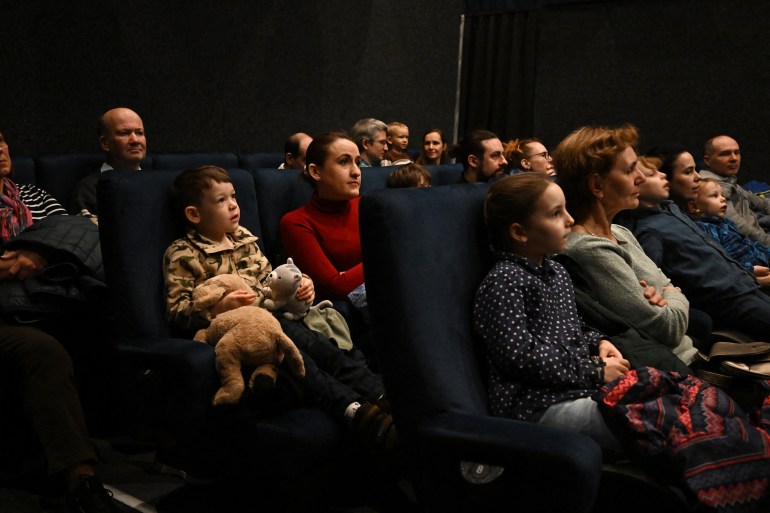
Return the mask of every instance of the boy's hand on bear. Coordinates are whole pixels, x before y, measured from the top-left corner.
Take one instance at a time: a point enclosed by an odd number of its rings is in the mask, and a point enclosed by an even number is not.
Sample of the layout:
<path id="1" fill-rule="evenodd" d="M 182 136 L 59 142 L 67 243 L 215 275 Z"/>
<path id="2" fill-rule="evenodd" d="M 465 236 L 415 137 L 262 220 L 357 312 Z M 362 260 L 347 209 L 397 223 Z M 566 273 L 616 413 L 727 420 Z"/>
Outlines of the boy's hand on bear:
<path id="1" fill-rule="evenodd" d="M 236 290 L 225 295 L 216 303 L 212 309 L 212 318 L 215 317 L 219 314 L 244 306 L 248 306 L 254 303 L 257 297 L 255 293 L 241 290 Z"/>
<path id="2" fill-rule="evenodd" d="M 312 305 L 315 298 L 314 285 L 311 279 L 303 274 L 298 290 L 297 288 L 296 296 L 295 296 L 297 300 L 306 302 L 308 304 Z"/>

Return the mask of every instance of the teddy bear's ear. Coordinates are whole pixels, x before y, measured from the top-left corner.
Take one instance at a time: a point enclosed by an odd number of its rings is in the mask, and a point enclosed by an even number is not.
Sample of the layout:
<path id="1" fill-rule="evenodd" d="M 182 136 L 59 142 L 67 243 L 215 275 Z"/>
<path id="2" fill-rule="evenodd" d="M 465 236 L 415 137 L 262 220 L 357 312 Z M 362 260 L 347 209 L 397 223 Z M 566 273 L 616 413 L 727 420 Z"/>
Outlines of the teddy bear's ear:
<path id="1" fill-rule="evenodd" d="M 293 266 L 293 262 L 294 263 L 292 258 L 290 257 L 288 258 L 286 263 L 288 264 L 292 264 Z"/>
<path id="2" fill-rule="evenodd" d="M 226 293 L 226 289 L 217 284 L 211 283 L 205 283 L 200 285 L 193 290 L 193 299 L 195 302 L 197 307 L 203 309 L 208 308 L 216 303 Z"/>

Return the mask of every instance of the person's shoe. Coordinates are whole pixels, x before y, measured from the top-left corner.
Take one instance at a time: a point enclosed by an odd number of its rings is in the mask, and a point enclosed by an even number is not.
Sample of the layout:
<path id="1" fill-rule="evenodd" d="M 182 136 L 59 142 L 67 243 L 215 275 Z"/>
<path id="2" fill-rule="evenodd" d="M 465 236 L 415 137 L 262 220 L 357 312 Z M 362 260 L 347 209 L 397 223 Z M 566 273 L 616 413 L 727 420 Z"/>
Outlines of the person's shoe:
<path id="1" fill-rule="evenodd" d="M 105 489 L 100 480 L 94 476 L 81 476 L 78 484 L 72 492 L 68 495 L 67 500 L 69 508 L 72 513 L 121 513 L 118 507 L 111 491 Z"/>
<path id="2" fill-rule="evenodd" d="M 354 434 L 368 449 L 377 452 L 383 451 L 387 452 L 395 450 L 398 442 L 397 434 L 392 415 L 383 409 L 375 403 L 363 403 L 357 409 L 351 423 L 351 429 Z"/>

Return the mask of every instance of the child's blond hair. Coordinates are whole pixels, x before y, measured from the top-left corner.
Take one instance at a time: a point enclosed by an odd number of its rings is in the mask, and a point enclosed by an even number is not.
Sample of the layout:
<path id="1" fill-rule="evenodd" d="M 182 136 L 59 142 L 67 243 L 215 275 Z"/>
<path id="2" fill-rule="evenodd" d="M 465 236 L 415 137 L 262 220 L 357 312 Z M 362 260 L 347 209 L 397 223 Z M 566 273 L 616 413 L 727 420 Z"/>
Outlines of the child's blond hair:
<path id="1" fill-rule="evenodd" d="M 396 128 L 402 128 L 408 130 L 408 127 L 405 123 L 395 121 L 388 124 L 386 132 L 387 136 L 392 136 L 393 134 L 393 129 Z"/>

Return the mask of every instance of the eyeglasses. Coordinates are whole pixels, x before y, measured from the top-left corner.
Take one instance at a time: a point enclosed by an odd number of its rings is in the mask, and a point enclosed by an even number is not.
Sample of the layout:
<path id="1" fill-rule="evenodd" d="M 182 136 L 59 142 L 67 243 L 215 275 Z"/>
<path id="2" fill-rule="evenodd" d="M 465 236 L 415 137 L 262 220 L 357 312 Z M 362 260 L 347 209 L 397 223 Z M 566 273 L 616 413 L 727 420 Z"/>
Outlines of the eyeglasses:
<path id="1" fill-rule="evenodd" d="M 551 157 L 548 151 L 538 153 L 523 157 L 526 159 L 530 159 L 533 157 L 539 156 L 545 158 L 543 159 L 549 160 Z"/>

